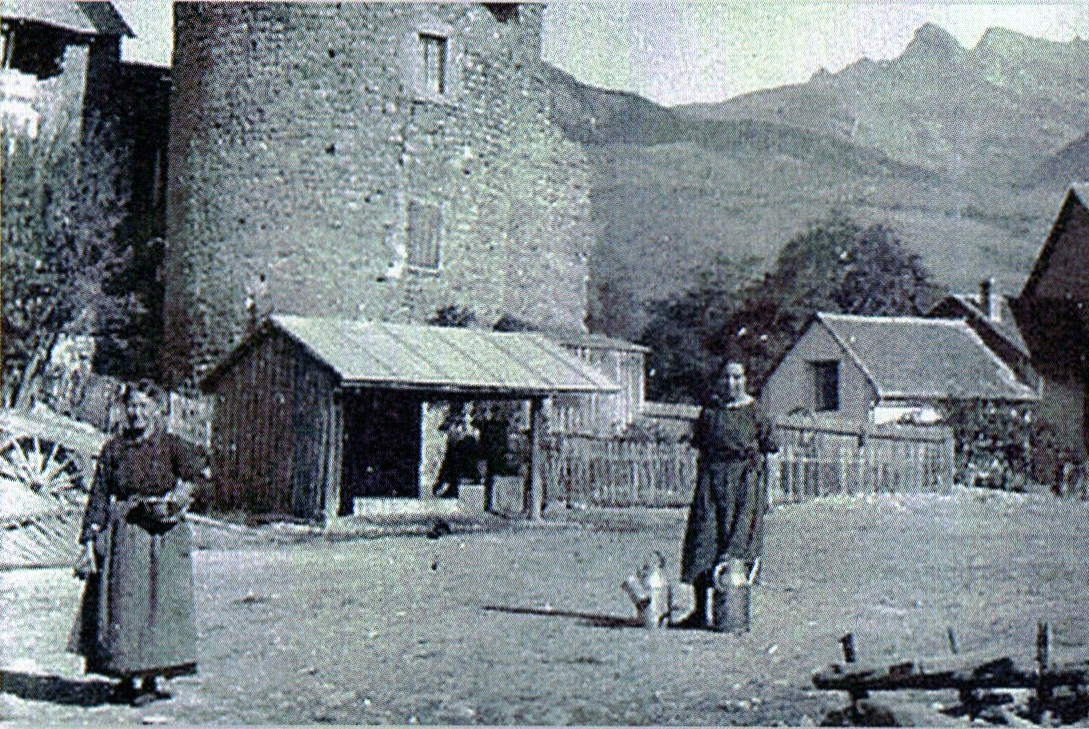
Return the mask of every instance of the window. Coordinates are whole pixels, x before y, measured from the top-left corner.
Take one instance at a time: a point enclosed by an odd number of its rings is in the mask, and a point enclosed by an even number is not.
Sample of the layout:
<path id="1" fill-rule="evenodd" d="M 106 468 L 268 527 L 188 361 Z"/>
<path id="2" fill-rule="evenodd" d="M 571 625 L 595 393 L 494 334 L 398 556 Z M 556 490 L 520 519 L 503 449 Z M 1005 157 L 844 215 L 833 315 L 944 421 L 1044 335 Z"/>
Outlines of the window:
<path id="1" fill-rule="evenodd" d="M 408 210 L 408 232 L 407 261 L 410 266 L 438 270 L 440 262 L 440 233 L 441 219 L 440 208 L 436 205 L 411 200 Z"/>
<path id="2" fill-rule="evenodd" d="M 519 19 L 519 7 L 518 3 L 510 3 L 504 2 L 502 3 L 485 3 L 484 5 L 492 14 L 497 21 L 501 23 L 517 22 Z"/>
<path id="3" fill-rule="evenodd" d="M 818 412 L 839 411 L 839 362 L 835 361 L 811 362 L 814 378 L 814 409 Z"/>
<path id="4" fill-rule="evenodd" d="M 422 53 L 424 90 L 430 94 L 441 96 L 447 94 L 447 65 L 448 41 L 445 37 L 429 34 L 420 34 L 420 44 Z"/>

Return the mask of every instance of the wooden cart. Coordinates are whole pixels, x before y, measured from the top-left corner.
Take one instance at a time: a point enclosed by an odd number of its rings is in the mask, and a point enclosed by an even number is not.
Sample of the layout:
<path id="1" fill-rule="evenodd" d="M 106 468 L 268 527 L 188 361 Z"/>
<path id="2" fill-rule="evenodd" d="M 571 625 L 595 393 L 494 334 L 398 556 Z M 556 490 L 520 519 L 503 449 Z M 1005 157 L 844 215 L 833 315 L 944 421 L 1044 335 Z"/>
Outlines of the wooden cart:
<path id="1" fill-rule="evenodd" d="M 30 410 L 0 410 L 0 568 L 57 566 L 72 563 L 77 555 L 77 533 L 99 453 L 107 438 L 106 434 L 87 424 L 57 414 L 42 405 Z"/>

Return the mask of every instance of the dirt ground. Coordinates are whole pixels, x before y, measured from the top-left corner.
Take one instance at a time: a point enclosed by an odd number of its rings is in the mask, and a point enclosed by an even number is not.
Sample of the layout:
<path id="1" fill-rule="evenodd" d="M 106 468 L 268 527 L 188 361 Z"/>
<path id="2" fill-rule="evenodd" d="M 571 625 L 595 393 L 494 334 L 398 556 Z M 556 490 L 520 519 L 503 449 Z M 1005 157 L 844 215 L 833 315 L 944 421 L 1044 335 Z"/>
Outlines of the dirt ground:
<path id="1" fill-rule="evenodd" d="M 630 625 L 635 612 L 619 584 L 657 549 L 667 556 L 671 578 L 678 569 L 683 510 L 563 511 L 541 526 L 514 525 L 494 531 L 458 532 L 433 540 L 419 535 L 206 549 L 195 553 L 200 675 L 168 682 L 175 698 L 138 709 L 107 704 L 108 682 L 82 673 L 79 659 L 63 652 L 81 585 L 66 569 L 0 572 L 0 718 L 21 722 L 75 723 L 152 722 L 253 724 L 318 722 L 404 724 L 814 724 L 846 699 L 812 689 L 812 672 L 840 659 L 839 636 L 854 632 L 860 660 L 883 662 L 948 654 L 947 627 L 954 627 L 962 651 L 1032 655 L 1037 619 L 1051 622 L 1055 658 L 1089 657 L 1089 528 L 1089 504 L 961 489 L 952 495 L 836 499 L 778 507 L 769 515 L 762 585 L 754 591 L 752 632 L 739 636 L 678 629 L 650 631 Z M 920 724 L 967 724 L 938 710 L 957 703 L 953 691 L 874 696 L 892 706 L 902 721 Z M 681 585 L 678 600 L 687 611 L 691 594 Z"/>

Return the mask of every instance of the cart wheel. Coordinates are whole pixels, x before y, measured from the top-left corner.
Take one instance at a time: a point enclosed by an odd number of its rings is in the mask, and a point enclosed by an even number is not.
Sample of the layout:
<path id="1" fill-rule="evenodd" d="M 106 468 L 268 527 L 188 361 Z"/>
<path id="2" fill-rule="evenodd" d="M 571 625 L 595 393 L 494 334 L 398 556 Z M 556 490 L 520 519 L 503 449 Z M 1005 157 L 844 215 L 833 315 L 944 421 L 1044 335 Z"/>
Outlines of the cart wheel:
<path id="1" fill-rule="evenodd" d="M 85 494 L 83 473 L 76 455 L 60 444 L 29 435 L 9 437 L 0 447 L 0 476 L 23 484 L 39 495 L 51 497 L 66 506 L 79 505 Z"/>

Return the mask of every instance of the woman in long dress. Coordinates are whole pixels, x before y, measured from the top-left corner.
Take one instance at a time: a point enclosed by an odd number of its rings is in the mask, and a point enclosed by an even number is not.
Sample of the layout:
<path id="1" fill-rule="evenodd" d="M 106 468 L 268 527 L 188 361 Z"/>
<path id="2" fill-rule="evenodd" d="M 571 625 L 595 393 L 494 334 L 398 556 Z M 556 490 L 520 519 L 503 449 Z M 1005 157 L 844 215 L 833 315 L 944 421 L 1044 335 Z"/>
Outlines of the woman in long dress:
<path id="1" fill-rule="evenodd" d="M 87 671 L 120 679 L 113 700 L 139 705 L 170 696 L 158 688 L 156 679 L 196 673 L 197 667 L 190 528 L 183 517 L 194 496 L 194 489 L 207 483 L 208 471 L 203 453 L 176 436 L 167 433 L 163 424 L 163 392 L 149 382 L 124 389 L 125 426 L 102 447 L 79 538 L 83 548 L 75 572 L 86 580 L 81 606 L 72 633 L 68 649 L 85 657 Z"/>
<path id="2" fill-rule="evenodd" d="M 762 551 L 765 512 L 767 505 L 766 482 L 764 478 L 765 454 L 777 450 L 771 427 L 754 398 L 747 393 L 745 371 L 741 363 L 729 362 L 723 380 L 703 410 L 695 427 L 694 443 L 698 450 L 697 482 L 689 512 L 682 550 L 681 580 L 694 586 L 694 611 L 678 624 L 683 627 L 708 627 L 707 592 L 712 583 L 712 574 L 717 565 L 732 558 L 742 560 L 751 567 Z"/>

